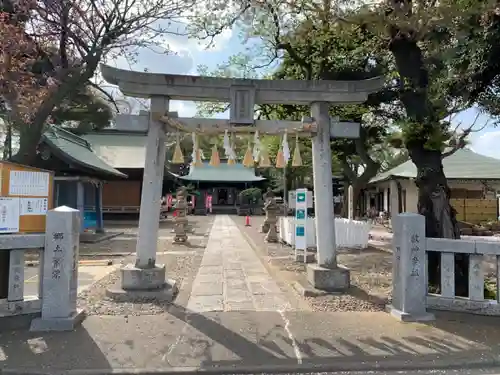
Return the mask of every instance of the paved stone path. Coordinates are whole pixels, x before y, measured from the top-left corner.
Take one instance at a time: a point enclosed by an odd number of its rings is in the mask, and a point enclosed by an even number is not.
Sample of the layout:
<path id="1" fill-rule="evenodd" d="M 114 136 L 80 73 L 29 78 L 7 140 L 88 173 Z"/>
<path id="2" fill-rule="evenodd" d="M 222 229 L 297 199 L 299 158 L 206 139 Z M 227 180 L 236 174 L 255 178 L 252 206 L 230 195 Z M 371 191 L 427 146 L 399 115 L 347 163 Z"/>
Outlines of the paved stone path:
<path id="1" fill-rule="evenodd" d="M 190 297 L 186 309 L 195 312 L 224 311 L 280 311 L 291 310 L 291 306 L 284 294 L 263 265 L 236 225 L 228 215 L 218 215 L 215 220 L 208 241 L 199 270 L 194 280 Z"/>

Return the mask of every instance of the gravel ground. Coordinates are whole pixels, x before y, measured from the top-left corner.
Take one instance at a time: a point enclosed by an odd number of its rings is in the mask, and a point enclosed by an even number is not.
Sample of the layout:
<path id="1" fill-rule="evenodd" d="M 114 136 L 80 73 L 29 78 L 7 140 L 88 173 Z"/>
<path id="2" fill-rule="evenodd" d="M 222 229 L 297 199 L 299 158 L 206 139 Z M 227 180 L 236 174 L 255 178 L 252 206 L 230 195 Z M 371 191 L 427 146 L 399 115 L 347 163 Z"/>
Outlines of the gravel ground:
<path id="1" fill-rule="evenodd" d="M 353 311 L 383 311 L 391 296 L 392 286 L 392 253 L 373 247 L 365 249 L 340 249 L 338 255 L 338 263 L 348 267 L 351 272 L 351 287 L 345 294 L 329 295 L 317 297 L 306 297 L 305 299 L 314 311 L 348 312 Z M 256 216 L 252 218 L 252 227 L 244 227 L 244 217 L 232 217 L 238 223 L 241 230 L 245 232 L 260 249 L 259 254 L 264 260 L 280 270 L 280 275 L 290 283 L 297 281 L 306 286 L 305 264 L 293 261 L 293 248 L 283 244 L 268 244 L 263 240 L 264 235 L 258 231 L 265 218 Z"/>
<path id="2" fill-rule="evenodd" d="M 120 271 L 116 270 L 79 295 L 78 303 L 78 307 L 86 310 L 87 314 L 92 315 L 151 315 L 164 313 L 169 304 L 165 302 L 138 300 L 127 302 L 117 302 L 106 296 L 106 289 L 112 286 L 119 281 L 120 275 Z M 163 255 L 159 256 L 157 262 L 162 263 L 166 265 L 168 278 L 175 279 L 180 287 L 185 278 L 190 276 L 196 266 L 197 257 L 201 259 L 203 249 L 196 249 L 201 251 L 194 251 L 189 254 L 181 255 L 177 254 L 173 255 Z M 183 251 L 181 250 L 175 249 L 175 251 Z"/>
<path id="3" fill-rule="evenodd" d="M 193 220 L 189 216 L 190 222 L 195 230 L 196 238 L 191 238 L 189 246 L 172 244 L 171 240 L 159 240 L 157 264 L 165 264 L 168 278 L 176 280 L 179 289 L 185 280 L 194 277 L 208 240 L 208 233 L 213 223 L 213 217 L 196 218 Z M 119 281 L 121 270 L 117 269 L 85 291 L 80 294 L 78 300 L 78 307 L 84 309 L 88 315 L 152 315 L 164 313 L 169 304 L 165 302 L 137 300 L 129 302 L 117 302 L 106 296 L 106 289 L 112 286 Z M 133 263 L 135 260 L 135 256 L 124 258 L 121 263 Z M 127 233 L 134 233 L 133 228 Z M 180 294 L 187 291 L 180 290 Z M 160 236 L 168 234 L 162 234 L 160 229 Z M 169 255 L 168 252 L 174 252 Z"/>
<path id="4" fill-rule="evenodd" d="M 79 295 L 78 303 L 78 307 L 84 309 L 88 315 L 154 315 L 164 313 L 170 304 L 166 302 L 137 300 L 129 302 L 116 302 L 106 296 L 106 289 L 118 282 L 120 277 L 119 269 L 95 284 L 88 290 Z M 167 274 L 169 278 L 175 279 L 180 287 L 185 277 L 189 276 L 190 270 L 195 266 L 195 254 L 183 256 L 163 256 L 161 262 L 165 261 L 167 268 Z"/>
<path id="5" fill-rule="evenodd" d="M 344 265 L 351 270 L 351 287 L 346 294 L 340 295 L 331 295 L 319 297 L 306 298 L 315 311 L 383 311 L 390 298 L 392 290 L 392 254 L 386 251 L 372 247 L 365 249 L 343 249 L 339 250 L 338 263 Z"/>

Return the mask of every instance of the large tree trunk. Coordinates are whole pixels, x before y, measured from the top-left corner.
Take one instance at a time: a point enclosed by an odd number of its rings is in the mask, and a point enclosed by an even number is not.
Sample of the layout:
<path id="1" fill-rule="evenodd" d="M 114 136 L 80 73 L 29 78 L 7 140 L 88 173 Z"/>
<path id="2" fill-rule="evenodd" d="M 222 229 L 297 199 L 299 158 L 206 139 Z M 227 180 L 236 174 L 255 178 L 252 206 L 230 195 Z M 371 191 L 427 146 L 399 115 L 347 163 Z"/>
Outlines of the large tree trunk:
<path id="1" fill-rule="evenodd" d="M 30 124 L 26 124 L 19 126 L 20 141 L 19 142 L 19 149 L 17 153 L 10 158 L 17 163 L 27 165 L 34 165 L 36 161 L 38 145 L 40 141 L 44 128 L 43 124 L 37 124 L 34 123 Z"/>
<path id="2" fill-rule="evenodd" d="M 450 203 L 450 190 L 443 169 L 441 151 L 436 151 L 428 150 L 423 147 L 414 147 L 409 149 L 410 156 L 417 168 L 417 177 L 415 181 L 418 188 L 418 212 L 426 218 L 426 237 L 441 238 L 460 239 L 460 232 L 456 218 L 456 212 Z M 456 275 L 455 280 L 455 286 L 456 294 L 462 296 L 467 296 L 468 292 L 468 256 L 463 254 L 457 254 L 455 258 L 456 263 L 455 270 Z M 433 292 L 438 292 L 440 288 L 440 252 L 428 252 L 428 258 L 429 268 L 428 272 L 429 278 L 429 284 Z"/>
<path id="3" fill-rule="evenodd" d="M 418 212 L 426 218 L 426 237 L 459 239 L 460 235 L 457 223 L 455 210 L 450 206 L 450 191 L 443 169 L 440 150 L 427 150 L 422 147 L 414 147 L 409 149 L 410 156 L 417 168 L 417 177 L 415 182 L 419 190 L 418 201 Z"/>
<path id="4" fill-rule="evenodd" d="M 454 210 L 450 204 L 450 192 L 442 165 L 442 154 L 438 146 L 434 151 L 425 145 L 440 131 L 440 119 L 435 112 L 428 96 L 429 76 L 424 60 L 423 55 L 416 38 L 417 33 L 400 29 L 394 25 L 388 27 L 391 38 L 389 48 L 394 57 L 400 78 L 400 84 L 401 90 L 400 97 L 410 121 L 414 123 L 417 128 L 407 134 L 406 146 L 411 159 L 417 168 L 417 176 L 416 183 L 419 190 L 418 201 L 418 212 L 426 217 L 426 237 L 459 239 L 460 233 Z M 466 295 L 468 279 L 468 259 L 466 255 L 456 257 L 456 273 L 455 282 L 457 295 Z M 430 252 L 428 256 L 428 264 L 429 286 L 436 291 L 440 289 L 440 259 L 439 254 Z"/>
<path id="5" fill-rule="evenodd" d="M 360 216 L 362 216 L 360 211 L 359 202 L 359 198 L 362 187 L 366 186 L 366 184 L 361 185 L 359 184 L 354 184 L 352 185 L 353 189 L 353 202 L 352 200 L 353 206 L 353 219 L 355 219 Z"/>
<path id="6" fill-rule="evenodd" d="M 12 155 L 12 126 L 11 122 L 7 122 L 6 134 L 4 142 L 3 156 L 3 160 L 7 160 L 11 159 Z"/>

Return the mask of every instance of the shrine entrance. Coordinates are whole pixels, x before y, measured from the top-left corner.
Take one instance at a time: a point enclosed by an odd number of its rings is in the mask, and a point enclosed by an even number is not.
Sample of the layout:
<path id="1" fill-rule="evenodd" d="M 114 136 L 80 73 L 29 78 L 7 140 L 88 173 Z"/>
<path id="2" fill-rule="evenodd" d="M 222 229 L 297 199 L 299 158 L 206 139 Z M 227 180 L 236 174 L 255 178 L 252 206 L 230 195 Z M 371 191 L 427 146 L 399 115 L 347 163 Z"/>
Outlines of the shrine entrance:
<path id="1" fill-rule="evenodd" d="M 242 134 L 254 134 L 256 145 L 260 136 L 276 134 L 312 138 L 314 195 L 316 223 L 317 264 L 308 264 L 308 278 L 317 288 L 316 281 L 327 278 L 339 289 L 347 288 L 349 284 L 349 270 L 337 265 L 335 238 L 332 175 L 330 138 L 358 138 L 360 124 L 342 122 L 329 116 L 329 106 L 364 102 L 370 93 L 378 92 L 383 86 L 383 77 L 361 81 L 305 81 L 283 80 L 253 80 L 158 74 L 128 71 L 102 65 L 101 70 L 104 79 L 109 83 L 117 85 L 124 95 L 151 99 L 149 118 L 143 116 L 145 123 L 141 124 L 148 133 L 136 257 L 136 264 L 126 266 L 122 271 L 122 290 L 120 296 L 129 291 L 173 295 L 176 289 L 174 282 L 165 283 L 165 266 L 156 264 L 157 241 L 159 225 L 158 220 L 160 207 L 161 183 L 165 169 L 166 139 L 167 132 L 188 132 L 193 134 L 192 166 L 202 167 L 196 137 L 200 134 L 209 136 L 219 134 L 232 137 Z M 230 103 L 230 120 L 188 118 L 180 118 L 176 112 L 169 112 L 169 100 L 221 101 Z M 311 107 L 311 117 L 306 117 L 299 121 L 254 120 L 254 113 L 256 104 L 306 105 Z M 262 164 L 269 164 L 269 156 L 261 149 L 256 159 Z M 236 162 L 231 145 L 224 145 L 229 158 Z M 222 192 L 219 200 L 228 201 L 230 192 Z M 179 229 L 184 225 L 185 218 L 179 218 Z M 185 191 L 180 191 L 180 197 L 185 196 Z"/>
<path id="2" fill-rule="evenodd" d="M 218 205 L 226 205 L 230 204 L 228 201 L 228 197 L 232 196 L 228 194 L 228 189 L 218 188 L 219 189 L 214 189 L 214 195 L 216 195 L 217 199 L 216 201 Z"/>

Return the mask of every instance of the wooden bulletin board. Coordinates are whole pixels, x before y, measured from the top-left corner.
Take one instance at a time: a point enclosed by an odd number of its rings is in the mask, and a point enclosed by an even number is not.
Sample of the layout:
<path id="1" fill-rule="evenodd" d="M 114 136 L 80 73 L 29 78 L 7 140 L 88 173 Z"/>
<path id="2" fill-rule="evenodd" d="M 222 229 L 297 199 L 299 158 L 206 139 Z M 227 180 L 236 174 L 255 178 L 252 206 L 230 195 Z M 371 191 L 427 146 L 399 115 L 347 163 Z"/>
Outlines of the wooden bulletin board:
<path id="1" fill-rule="evenodd" d="M 0 234 L 7 233 L 33 233 L 45 231 L 46 216 L 46 212 L 53 208 L 54 172 L 8 162 L 0 161 Z"/>

